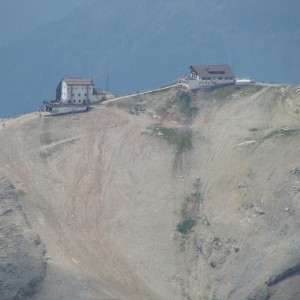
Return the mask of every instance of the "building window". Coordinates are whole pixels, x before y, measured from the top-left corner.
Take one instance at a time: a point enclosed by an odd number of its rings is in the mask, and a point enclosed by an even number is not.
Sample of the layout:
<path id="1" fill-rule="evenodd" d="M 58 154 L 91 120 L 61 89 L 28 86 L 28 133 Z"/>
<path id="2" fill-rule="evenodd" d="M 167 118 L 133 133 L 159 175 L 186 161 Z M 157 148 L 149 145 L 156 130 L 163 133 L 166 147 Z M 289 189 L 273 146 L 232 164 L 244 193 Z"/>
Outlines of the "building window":
<path id="1" fill-rule="evenodd" d="M 81 103 L 81 100 L 78 100 L 79 103 Z"/>
<path id="2" fill-rule="evenodd" d="M 79 93 L 78 96 L 81 96 L 81 93 Z"/>
<path id="3" fill-rule="evenodd" d="M 72 93 L 72 96 L 74 96 L 74 93 Z"/>
<path id="4" fill-rule="evenodd" d="M 86 92 L 84 95 L 87 96 Z"/>
<path id="5" fill-rule="evenodd" d="M 223 74 L 226 72 L 224 71 L 209 71 L 210 74 Z"/>

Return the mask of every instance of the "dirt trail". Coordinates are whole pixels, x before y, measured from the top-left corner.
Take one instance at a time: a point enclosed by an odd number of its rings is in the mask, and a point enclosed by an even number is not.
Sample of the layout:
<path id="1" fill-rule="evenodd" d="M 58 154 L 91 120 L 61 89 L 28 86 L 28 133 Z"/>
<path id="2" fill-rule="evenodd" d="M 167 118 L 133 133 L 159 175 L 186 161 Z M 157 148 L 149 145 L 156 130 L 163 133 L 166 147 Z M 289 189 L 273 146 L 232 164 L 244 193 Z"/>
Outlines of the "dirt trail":
<path id="1" fill-rule="evenodd" d="M 34 230 L 46 245 L 48 261 L 47 275 L 38 294 L 33 299 L 45 300 L 56 299 L 152 299 L 245 299 L 250 295 L 262 295 L 267 293 L 282 294 L 291 279 L 291 295 L 296 294 L 294 281 L 287 276 L 274 286 L 267 286 L 264 281 L 297 264 L 297 252 L 300 242 L 297 236 L 300 190 L 298 172 L 299 145 L 297 132 L 300 128 L 298 121 L 283 108 L 280 95 L 287 92 L 297 99 L 296 88 L 288 86 L 264 86 L 259 90 L 238 90 L 224 99 L 210 99 L 207 94 L 199 93 L 194 96 L 199 113 L 189 124 L 154 116 L 161 105 L 170 105 L 179 91 L 173 90 L 136 96 L 133 101 L 146 110 L 138 116 L 130 114 L 124 103 L 118 108 L 118 101 L 113 101 L 114 105 L 95 107 L 91 112 L 57 117 L 39 117 L 33 114 L 6 121 L 6 127 L 1 129 L 0 173 L 5 175 L 23 194 L 23 207 Z M 193 136 L 193 148 L 181 155 L 181 166 L 174 172 L 175 149 L 160 137 L 152 134 L 149 128 L 157 123 L 170 128 L 191 128 Z M 201 181 L 201 193 L 204 203 L 197 216 L 197 223 L 187 236 L 181 236 L 175 228 L 180 221 L 183 203 L 193 191 L 193 185 L 198 177 Z M 276 252 L 277 265 L 272 264 L 270 257 Z M 295 130 L 282 132 L 283 127 Z M 290 257 L 284 256 L 286 250 Z"/>

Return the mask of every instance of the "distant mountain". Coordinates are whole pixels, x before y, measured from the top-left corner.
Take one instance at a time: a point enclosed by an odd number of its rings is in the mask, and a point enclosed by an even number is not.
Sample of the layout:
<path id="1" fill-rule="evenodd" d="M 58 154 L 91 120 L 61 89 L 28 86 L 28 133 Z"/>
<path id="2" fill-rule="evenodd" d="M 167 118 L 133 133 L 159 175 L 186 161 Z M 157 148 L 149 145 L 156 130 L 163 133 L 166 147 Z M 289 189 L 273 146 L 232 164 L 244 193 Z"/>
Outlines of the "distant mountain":
<path id="1" fill-rule="evenodd" d="M 8 1 L 2 0 L 0 2 L 0 47 L 10 43 L 27 35 L 33 30 L 41 25 L 55 21 L 67 15 L 78 6 L 90 0 L 53 0 L 49 1 L 45 0 L 12 0 Z"/>
<path id="2" fill-rule="evenodd" d="M 99 0 L 87 2 L 61 19 L 38 28 L 28 36 L 0 48 L 0 117 L 13 115 L 37 109 L 44 99 L 50 99 L 54 97 L 56 86 L 63 76 L 86 76 L 93 77 L 96 85 L 102 88 L 107 88 L 117 94 L 123 94 L 158 86 L 176 79 L 178 75 L 188 72 L 189 65 L 195 63 L 211 64 L 216 63 L 229 63 L 236 74 L 248 75 L 260 81 L 297 83 L 300 66 L 298 55 L 300 48 L 300 20 L 297 15 L 300 7 L 300 2 L 293 0 L 286 2 L 275 0 L 258 1 L 216 0 L 207 1 L 201 0 L 171 1 L 146 0 L 112 1 Z"/>

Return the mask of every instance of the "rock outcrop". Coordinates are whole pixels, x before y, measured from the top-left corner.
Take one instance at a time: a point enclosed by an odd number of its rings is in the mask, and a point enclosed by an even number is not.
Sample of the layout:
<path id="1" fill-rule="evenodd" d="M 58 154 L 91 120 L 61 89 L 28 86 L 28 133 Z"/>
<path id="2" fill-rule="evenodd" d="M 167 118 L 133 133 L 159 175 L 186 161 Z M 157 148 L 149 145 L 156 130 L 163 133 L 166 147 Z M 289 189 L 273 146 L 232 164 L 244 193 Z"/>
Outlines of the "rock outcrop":
<path id="1" fill-rule="evenodd" d="M 12 184 L 0 175 L 0 299 L 5 300 L 18 300 L 27 299 L 37 291 L 46 273 L 45 248 L 40 238 L 32 230 L 22 209 L 18 193 Z"/>

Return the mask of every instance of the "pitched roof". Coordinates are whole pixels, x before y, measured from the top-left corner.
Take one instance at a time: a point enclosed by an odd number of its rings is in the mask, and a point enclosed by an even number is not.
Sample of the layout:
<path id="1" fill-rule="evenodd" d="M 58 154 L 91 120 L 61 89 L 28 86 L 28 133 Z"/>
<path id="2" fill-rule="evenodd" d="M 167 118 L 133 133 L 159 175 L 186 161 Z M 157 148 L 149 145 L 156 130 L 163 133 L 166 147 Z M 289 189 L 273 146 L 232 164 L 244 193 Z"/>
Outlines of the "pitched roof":
<path id="1" fill-rule="evenodd" d="M 224 65 L 191 65 L 190 67 L 191 71 L 194 71 L 200 77 L 213 78 L 234 77 L 234 75 L 229 65 L 222 64 Z"/>
<path id="2" fill-rule="evenodd" d="M 88 85 L 93 84 L 93 82 L 91 78 L 74 77 L 67 77 L 62 80 L 66 82 L 66 84 L 83 84 Z"/>

